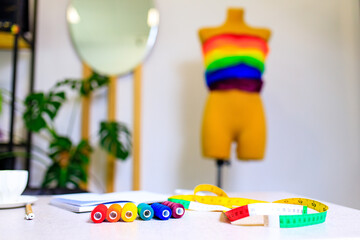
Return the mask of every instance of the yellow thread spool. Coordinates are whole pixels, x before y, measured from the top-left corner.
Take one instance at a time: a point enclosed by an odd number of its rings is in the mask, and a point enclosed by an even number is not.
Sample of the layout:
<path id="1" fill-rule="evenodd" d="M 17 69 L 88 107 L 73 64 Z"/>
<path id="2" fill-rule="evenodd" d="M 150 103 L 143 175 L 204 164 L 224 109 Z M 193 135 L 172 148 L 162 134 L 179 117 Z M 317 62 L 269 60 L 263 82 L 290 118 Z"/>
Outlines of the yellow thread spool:
<path id="1" fill-rule="evenodd" d="M 123 207 L 121 214 L 121 219 L 125 222 L 132 222 L 136 219 L 137 215 L 137 206 L 133 203 L 126 203 Z"/>

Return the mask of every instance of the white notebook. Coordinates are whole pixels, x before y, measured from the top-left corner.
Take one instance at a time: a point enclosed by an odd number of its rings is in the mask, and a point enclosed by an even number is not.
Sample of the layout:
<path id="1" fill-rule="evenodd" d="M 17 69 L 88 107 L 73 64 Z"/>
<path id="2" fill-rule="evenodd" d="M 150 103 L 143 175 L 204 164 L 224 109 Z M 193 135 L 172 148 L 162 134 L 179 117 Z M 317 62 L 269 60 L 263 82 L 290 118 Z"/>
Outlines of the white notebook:
<path id="1" fill-rule="evenodd" d="M 123 205 L 127 202 L 132 202 L 136 204 L 145 203 L 150 203 L 167 201 L 169 196 L 167 195 L 155 193 L 144 191 L 128 191 L 126 192 L 118 192 L 101 194 L 91 193 L 85 193 L 71 194 L 59 195 L 55 196 L 51 199 L 50 204 L 70 211 L 79 213 L 84 212 L 91 212 L 97 205 L 102 204 L 109 206 L 114 203 L 119 203 L 117 204 Z"/>

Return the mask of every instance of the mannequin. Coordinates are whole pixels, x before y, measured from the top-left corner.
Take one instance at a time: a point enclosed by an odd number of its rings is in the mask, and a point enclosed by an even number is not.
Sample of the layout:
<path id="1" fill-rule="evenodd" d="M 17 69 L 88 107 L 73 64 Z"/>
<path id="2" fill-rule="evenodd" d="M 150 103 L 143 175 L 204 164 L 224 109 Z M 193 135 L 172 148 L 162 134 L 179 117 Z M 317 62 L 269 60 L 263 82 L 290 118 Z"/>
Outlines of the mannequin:
<path id="1" fill-rule="evenodd" d="M 230 8 L 227 13 L 227 18 L 224 24 L 218 27 L 205 28 L 198 30 L 203 52 L 206 70 L 205 75 L 207 85 L 210 90 L 205 108 L 202 129 L 202 150 L 205 157 L 217 159 L 218 167 L 229 160 L 232 141 L 237 143 L 237 158 L 241 160 L 262 160 L 265 152 L 266 134 L 265 117 L 260 92 L 263 84 L 262 77 L 264 70 L 264 64 L 268 51 L 267 41 L 269 40 L 271 33 L 268 29 L 251 27 L 244 22 L 244 9 Z"/>

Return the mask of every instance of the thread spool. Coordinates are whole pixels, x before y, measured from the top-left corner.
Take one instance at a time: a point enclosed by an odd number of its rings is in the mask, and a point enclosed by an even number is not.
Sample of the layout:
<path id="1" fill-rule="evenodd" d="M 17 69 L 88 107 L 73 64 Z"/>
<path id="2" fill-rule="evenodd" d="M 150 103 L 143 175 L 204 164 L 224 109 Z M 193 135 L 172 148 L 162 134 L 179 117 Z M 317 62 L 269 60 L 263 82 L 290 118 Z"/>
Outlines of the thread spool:
<path id="1" fill-rule="evenodd" d="M 137 208 L 135 204 L 130 202 L 124 205 L 121 212 L 121 219 L 125 222 L 132 222 L 136 219 L 137 215 Z"/>
<path id="2" fill-rule="evenodd" d="M 91 213 L 91 218 L 94 223 L 100 223 L 104 221 L 106 217 L 107 209 L 107 207 L 103 204 L 99 204 L 99 205 L 95 207 Z"/>
<path id="3" fill-rule="evenodd" d="M 139 204 L 137 208 L 138 208 L 138 215 L 139 215 L 141 219 L 146 220 L 144 221 L 150 220 L 152 219 L 154 215 L 154 211 L 152 207 L 149 205 L 145 203 L 140 203 L 142 204 Z"/>
<path id="4" fill-rule="evenodd" d="M 119 221 L 120 217 L 121 217 L 122 207 L 118 204 L 113 204 L 107 209 L 106 216 L 106 220 L 110 222 L 115 222 Z"/>
<path id="5" fill-rule="evenodd" d="M 163 202 L 162 204 L 167 206 L 171 208 L 172 212 L 172 217 L 175 218 L 181 218 L 185 213 L 185 209 L 183 205 L 182 204 L 168 201 Z"/>
<path id="6" fill-rule="evenodd" d="M 161 220 L 167 220 L 171 217 L 172 213 L 172 211 L 169 207 L 159 203 L 154 203 L 150 206 L 152 207 L 154 211 L 154 215 Z"/>

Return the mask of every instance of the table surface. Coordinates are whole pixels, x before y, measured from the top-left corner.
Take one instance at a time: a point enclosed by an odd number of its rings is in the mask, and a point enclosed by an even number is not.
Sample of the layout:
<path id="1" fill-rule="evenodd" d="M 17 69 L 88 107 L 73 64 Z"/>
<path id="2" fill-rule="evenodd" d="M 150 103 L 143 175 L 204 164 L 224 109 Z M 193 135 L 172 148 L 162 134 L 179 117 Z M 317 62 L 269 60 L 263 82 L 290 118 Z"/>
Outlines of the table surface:
<path id="1" fill-rule="evenodd" d="M 207 212 L 187 211 L 182 219 L 171 219 L 167 221 L 154 220 L 146 221 L 137 220 L 131 223 L 121 222 L 114 223 L 104 222 L 100 224 L 95 224 L 91 222 L 89 213 L 73 213 L 48 204 L 52 196 L 41 196 L 33 206 L 33 210 L 36 216 L 35 220 L 24 220 L 25 211 L 24 208 L 0 209 L 0 239 L 22 239 L 84 239 L 88 240 L 93 239 L 198 239 L 231 239 L 235 238 L 250 239 L 331 239 L 360 238 L 360 210 L 353 209 L 325 202 L 329 207 L 327 218 L 325 223 L 311 226 L 287 229 L 273 228 L 261 226 L 240 226 L 221 221 L 222 213 L 216 212 Z M 229 197 L 240 197 L 273 201 L 285 198 L 301 196 L 288 193 L 280 192 L 263 192 L 261 193 L 229 193 Z"/>

